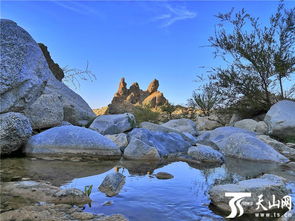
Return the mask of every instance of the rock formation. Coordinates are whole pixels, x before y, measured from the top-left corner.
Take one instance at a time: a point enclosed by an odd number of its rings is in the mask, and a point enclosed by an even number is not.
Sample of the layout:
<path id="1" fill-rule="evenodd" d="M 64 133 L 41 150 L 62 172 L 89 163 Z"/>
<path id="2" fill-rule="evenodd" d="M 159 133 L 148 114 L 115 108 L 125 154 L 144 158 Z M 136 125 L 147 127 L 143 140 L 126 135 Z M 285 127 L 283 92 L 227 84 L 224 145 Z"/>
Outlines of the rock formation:
<path id="1" fill-rule="evenodd" d="M 147 105 L 152 108 L 163 105 L 168 102 L 167 100 L 164 96 L 158 89 L 159 85 L 159 81 L 155 79 L 150 83 L 146 91 L 140 89 L 139 84 L 135 82 L 131 85 L 129 89 L 127 89 L 127 85 L 124 78 L 122 78 L 119 84 L 119 86 L 118 90 L 115 94 L 113 99 L 110 105 L 109 104 L 109 108 L 108 112 L 112 114 L 118 113 L 131 112 L 132 112 L 134 105 Z"/>
<path id="2" fill-rule="evenodd" d="M 33 129 L 38 129 L 49 128 L 61 124 L 63 120 L 79 126 L 86 126 L 95 116 L 88 104 L 77 94 L 61 82 L 54 77 L 41 50 L 39 46 L 29 34 L 14 22 L 6 19 L 0 19 L 1 34 L 0 49 L 1 50 L 0 79 L 0 113 L 15 112 L 23 113 L 31 122 Z"/>
<path id="3" fill-rule="evenodd" d="M 49 68 L 53 74 L 56 78 L 57 80 L 61 81 L 64 77 L 64 73 L 63 71 L 58 64 L 54 62 L 48 50 L 47 46 L 42 43 L 38 43 L 39 47 L 40 47 L 45 58 L 48 64 Z"/>

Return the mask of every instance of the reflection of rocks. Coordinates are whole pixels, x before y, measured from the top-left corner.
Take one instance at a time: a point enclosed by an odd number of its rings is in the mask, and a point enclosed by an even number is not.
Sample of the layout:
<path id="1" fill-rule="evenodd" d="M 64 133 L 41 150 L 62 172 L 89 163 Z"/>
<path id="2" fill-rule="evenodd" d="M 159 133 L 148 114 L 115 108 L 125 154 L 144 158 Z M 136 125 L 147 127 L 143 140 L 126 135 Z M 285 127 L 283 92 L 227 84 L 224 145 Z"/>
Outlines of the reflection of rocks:
<path id="1" fill-rule="evenodd" d="M 13 220 L 18 221 L 22 221 L 26 220 L 37 221 L 43 220 L 50 221 L 57 220 L 61 221 L 76 220 L 100 221 L 128 221 L 125 217 L 121 215 L 115 215 L 107 216 L 98 214 L 94 214 L 83 212 L 83 210 L 77 207 L 72 207 L 71 205 L 61 204 L 57 205 L 51 204 L 46 205 L 28 206 L 19 209 L 6 212 L 0 214 L 0 221 L 9 221 Z"/>
<path id="2" fill-rule="evenodd" d="M 154 170 L 164 166 L 165 164 L 159 161 L 144 162 L 138 161 L 134 161 L 122 160 L 118 165 L 121 167 L 126 168 L 131 175 L 140 175 L 153 174 Z"/>
<path id="3" fill-rule="evenodd" d="M 38 202 L 42 202 L 61 203 L 68 204 L 83 205 L 90 202 L 90 198 L 86 196 L 83 192 L 77 189 L 70 189 L 62 190 L 59 188 L 45 183 L 32 181 L 20 181 L 18 182 L 8 182 L 3 184 L 1 190 L 3 194 L 10 195 L 17 197 L 20 197 Z"/>
<path id="4" fill-rule="evenodd" d="M 269 172 L 279 167 L 279 164 L 277 164 L 270 162 L 262 162 L 243 160 L 234 158 L 226 157 L 225 160 L 225 165 L 229 173 L 233 174 L 237 174 L 241 176 L 246 178 L 249 177 L 255 177 Z"/>
<path id="5" fill-rule="evenodd" d="M 118 194 L 122 188 L 125 183 L 125 176 L 120 173 L 110 173 L 112 174 L 108 174 L 104 179 L 102 183 L 99 187 L 99 190 L 104 193 L 108 196 L 114 196 Z"/>
<path id="6" fill-rule="evenodd" d="M 259 198 L 258 195 L 263 195 L 264 205 L 268 207 L 265 202 L 273 202 L 273 194 L 277 200 L 281 200 L 284 197 L 289 194 L 289 190 L 286 188 L 284 179 L 278 176 L 270 174 L 266 174 L 258 178 L 241 181 L 235 184 L 231 184 L 219 185 L 213 187 L 209 192 L 210 197 L 212 201 L 212 203 L 220 209 L 224 211 L 230 212 L 231 210 L 229 206 L 229 200 L 233 197 L 226 197 L 224 193 L 231 192 L 247 192 L 251 193 L 251 197 L 244 198 L 243 202 L 248 202 L 247 204 L 243 204 L 244 212 L 249 213 L 266 212 L 261 206 L 257 208 L 256 204 Z"/>
<path id="7" fill-rule="evenodd" d="M 80 158 L 76 159 L 82 161 L 75 161 L 77 162 L 70 161 L 71 159 L 64 158 L 60 160 L 56 160 L 53 158 L 48 158 L 48 160 L 44 160 L 25 158 L 10 158 L 2 159 L 1 162 L 3 166 L 3 172 L 1 175 L 1 179 L 4 181 L 10 181 L 14 177 L 29 177 L 34 180 L 44 180 L 49 181 L 53 184 L 59 186 L 73 179 L 82 177 L 95 175 L 100 174 L 106 172 L 110 170 L 116 165 L 117 161 L 99 161 L 95 158 L 89 158 Z"/>

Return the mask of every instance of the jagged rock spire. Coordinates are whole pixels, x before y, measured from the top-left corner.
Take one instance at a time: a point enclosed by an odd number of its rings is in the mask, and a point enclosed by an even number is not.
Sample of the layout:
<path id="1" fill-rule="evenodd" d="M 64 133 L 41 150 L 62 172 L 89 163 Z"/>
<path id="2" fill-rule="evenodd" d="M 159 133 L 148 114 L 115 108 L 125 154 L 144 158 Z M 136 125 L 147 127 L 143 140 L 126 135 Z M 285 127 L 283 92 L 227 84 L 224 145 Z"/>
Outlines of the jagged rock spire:
<path id="1" fill-rule="evenodd" d="M 147 89 L 147 90 L 151 95 L 152 93 L 157 91 L 159 86 L 159 81 L 156 79 L 154 79 L 149 85 Z"/>

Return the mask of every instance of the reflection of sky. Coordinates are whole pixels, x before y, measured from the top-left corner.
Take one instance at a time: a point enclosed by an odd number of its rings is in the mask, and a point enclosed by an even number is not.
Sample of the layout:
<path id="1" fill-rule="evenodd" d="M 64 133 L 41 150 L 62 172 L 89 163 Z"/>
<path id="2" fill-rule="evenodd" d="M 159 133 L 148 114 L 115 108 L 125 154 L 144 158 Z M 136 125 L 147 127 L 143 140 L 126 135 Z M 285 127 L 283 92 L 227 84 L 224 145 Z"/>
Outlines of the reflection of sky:
<path id="1" fill-rule="evenodd" d="M 207 196 L 208 185 L 213 184 L 215 179 L 220 178 L 224 178 L 226 171 L 222 168 L 211 170 L 209 175 L 204 175 L 204 171 L 192 168 L 183 162 L 176 162 L 168 165 L 154 171 L 156 173 L 161 171 L 173 174 L 175 178 L 168 180 L 160 180 L 154 177 L 144 176 L 130 176 L 127 169 L 119 171 L 126 176 L 126 182 L 119 195 L 112 197 L 107 197 L 97 189 L 102 182 L 105 176 L 115 170 L 111 170 L 103 174 L 76 179 L 62 187 L 73 187 L 83 190 L 86 185 L 93 185 L 93 190 L 91 197 L 93 201 L 91 209 L 87 206 L 86 211 L 109 214 L 121 213 L 133 220 L 190 220 L 194 219 L 196 220 L 202 216 L 218 218 L 219 217 L 207 208 L 210 201 Z M 105 201 L 113 201 L 113 205 L 109 206 L 101 206 Z"/>
<path id="2" fill-rule="evenodd" d="M 97 189 L 107 174 L 114 172 L 114 169 L 98 175 L 75 179 L 71 182 L 63 186 L 63 188 L 78 188 L 84 191 L 84 186 L 93 184 L 93 190 L 91 195 L 92 203 L 92 207 L 86 206 L 85 211 L 89 212 L 110 214 L 119 213 L 123 214 L 131 220 L 170 220 L 174 221 L 183 220 L 200 220 L 202 216 L 206 220 L 213 217 L 218 220 L 222 218 L 211 211 L 208 207 L 210 201 L 207 194 L 210 186 L 218 184 L 234 183 L 244 179 L 257 176 L 262 171 L 267 172 L 271 167 L 267 164 L 231 159 L 227 159 L 227 163 L 221 166 L 216 168 L 196 169 L 183 162 L 175 162 L 155 170 L 154 173 L 161 172 L 167 172 L 172 174 L 175 178 L 168 180 L 160 180 L 149 175 L 141 176 L 130 175 L 127 169 L 120 168 L 119 172 L 126 176 L 126 182 L 119 195 L 112 197 L 107 197 Z M 295 182 L 287 184 L 293 190 L 291 195 L 295 202 Z M 102 206 L 106 201 L 111 201 L 114 203 L 109 206 Z M 278 170 L 279 175 L 284 176 L 283 172 Z M 237 162 L 241 166 L 236 166 Z"/>

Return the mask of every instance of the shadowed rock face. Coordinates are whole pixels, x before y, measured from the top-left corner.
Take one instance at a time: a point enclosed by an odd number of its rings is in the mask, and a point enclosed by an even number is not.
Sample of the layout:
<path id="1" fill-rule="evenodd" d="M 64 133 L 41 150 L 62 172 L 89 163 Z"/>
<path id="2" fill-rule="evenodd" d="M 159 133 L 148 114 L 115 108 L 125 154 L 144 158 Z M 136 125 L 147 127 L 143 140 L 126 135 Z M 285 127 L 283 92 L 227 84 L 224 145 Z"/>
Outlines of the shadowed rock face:
<path id="1" fill-rule="evenodd" d="M 167 101 L 167 100 L 164 96 L 158 89 L 159 85 L 159 81 L 155 79 L 150 83 L 146 91 L 140 89 L 139 84 L 136 82 L 131 85 L 129 89 L 128 90 L 127 85 L 124 78 L 123 77 L 120 81 L 118 90 L 115 94 L 113 99 L 110 105 L 109 104 L 109 108 L 108 113 L 113 114 L 128 112 L 133 112 L 133 106 L 136 105 L 147 105 L 151 107 L 155 107 L 163 105 L 168 102 Z"/>
<path id="2" fill-rule="evenodd" d="M 47 46 L 46 46 L 42 43 L 38 43 L 39 47 L 40 47 L 45 58 L 48 64 L 49 68 L 56 78 L 57 80 L 61 81 L 64 77 L 64 73 L 63 71 L 58 64 L 54 62 L 48 50 Z"/>

